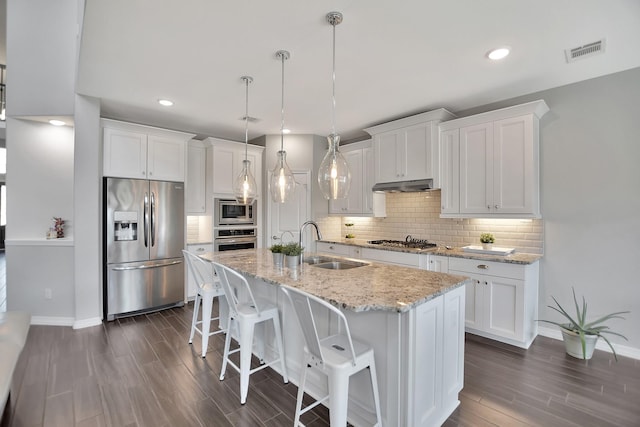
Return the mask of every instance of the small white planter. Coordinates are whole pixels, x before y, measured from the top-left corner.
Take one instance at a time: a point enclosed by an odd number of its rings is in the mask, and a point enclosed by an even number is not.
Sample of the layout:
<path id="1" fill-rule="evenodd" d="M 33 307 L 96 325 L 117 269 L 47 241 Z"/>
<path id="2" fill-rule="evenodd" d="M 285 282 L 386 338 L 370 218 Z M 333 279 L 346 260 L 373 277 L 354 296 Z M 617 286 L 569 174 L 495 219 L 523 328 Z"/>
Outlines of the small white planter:
<path id="1" fill-rule="evenodd" d="M 493 244 L 491 243 L 482 243 L 482 246 L 483 250 L 491 250 L 493 246 Z"/>
<path id="2" fill-rule="evenodd" d="M 284 258 L 284 254 L 282 253 L 272 253 L 273 258 L 273 262 L 276 267 L 282 267 L 283 265 Z"/>
<path id="3" fill-rule="evenodd" d="M 298 267 L 300 263 L 300 258 L 302 258 L 298 255 L 293 256 L 285 255 L 284 259 L 286 267 L 290 268 L 291 269 L 298 269 Z"/>
<path id="4" fill-rule="evenodd" d="M 579 335 L 573 332 L 561 329 L 565 346 L 566 353 L 575 358 L 588 360 L 592 358 L 596 343 L 599 337 L 596 335 L 585 335 L 585 351 L 583 355 L 581 340 Z"/>

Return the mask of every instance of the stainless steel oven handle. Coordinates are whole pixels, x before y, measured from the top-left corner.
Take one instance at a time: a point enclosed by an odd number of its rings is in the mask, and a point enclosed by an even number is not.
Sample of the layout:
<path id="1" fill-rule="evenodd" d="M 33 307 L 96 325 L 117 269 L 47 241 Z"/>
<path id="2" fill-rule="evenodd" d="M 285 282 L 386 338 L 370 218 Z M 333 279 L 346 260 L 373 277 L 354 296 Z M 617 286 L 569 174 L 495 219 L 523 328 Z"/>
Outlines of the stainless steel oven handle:
<path id="1" fill-rule="evenodd" d="M 112 268 L 113 271 L 121 271 L 134 270 L 147 269 L 164 267 L 179 264 L 183 262 L 181 261 L 173 261 L 173 262 L 161 264 L 145 265 L 138 266 L 134 267 L 120 267 Z"/>

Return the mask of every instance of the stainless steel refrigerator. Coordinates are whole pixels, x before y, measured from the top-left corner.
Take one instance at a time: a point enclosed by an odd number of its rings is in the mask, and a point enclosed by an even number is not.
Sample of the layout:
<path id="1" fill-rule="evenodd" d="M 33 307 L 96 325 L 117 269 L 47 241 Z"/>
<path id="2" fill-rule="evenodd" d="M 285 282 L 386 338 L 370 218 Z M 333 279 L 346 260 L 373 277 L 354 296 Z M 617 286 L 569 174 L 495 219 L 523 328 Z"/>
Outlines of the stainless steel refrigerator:
<path id="1" fill-rule="evenodd" d="M 184 246 L 184 183 L 112 178 L 104 178 L 105 211 L 104 222 L 104 251 L 105 267 L 104 306 L 105 318 L 110 321 L 115 318 L 170 307 L 184 305 L 184 261 L 181 251 Z"/>

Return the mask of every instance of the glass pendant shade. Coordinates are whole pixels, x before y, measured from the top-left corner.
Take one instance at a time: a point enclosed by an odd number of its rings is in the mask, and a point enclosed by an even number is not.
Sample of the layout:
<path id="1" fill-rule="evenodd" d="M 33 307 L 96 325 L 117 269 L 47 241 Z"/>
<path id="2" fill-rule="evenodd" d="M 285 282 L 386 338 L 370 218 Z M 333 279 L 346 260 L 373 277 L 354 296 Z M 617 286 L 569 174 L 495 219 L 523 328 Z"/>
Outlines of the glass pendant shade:
<path id="1" fill-rule="evenodd" d="M 245 160 L 243 160 L 243 165 L 242 170 L 235 180 L 234 183 L 234 195 L 238 203 L 246 205 L 253 203 L 257 195 L 257 185 L 255 179 L 251 173 L 251 162 L 247 159 L 248 153 L 248 125 L 249 121 L 248 106 L 248 90 L 249 84 L 253 82 L 252 78 L 248 76 L 244 76 L 240 79 L 244 81 L 246 88 L 246 94 L 245 125 Z"/>
<path id="2" fill-rule="evenodd" d="M 327 137 L 329 146 L 319 168 L 318 175 L 318 183 L 321 191 L 325 198 L 330 200 L 343 199 L 347 197 L 350 188 L 351 180 L 351 175 L 346 160 L 339 151 L 339 146 L 340 136 L 333 134 Z"/>
<path id="3" fill-rule="evenodd" d="M 248 160 L 244 160 L 242 172 L 239 174 L 234 183 L 234 193 L 237 202 L 245 205 L 252 204 L 257 195 L 257 187 L 255 179 L 251 173 L 251 162 Z"/>
<path id="4" fill-rule="evenodd" d="M 277 203 L 283 203 L 289 200 L 295 191 L 296 182 L 293 174 L 286 161 L 286 152 L 282 150 L 277 153 L 276 164 L 271 175 L 270 188 L 272 200 Z"/>

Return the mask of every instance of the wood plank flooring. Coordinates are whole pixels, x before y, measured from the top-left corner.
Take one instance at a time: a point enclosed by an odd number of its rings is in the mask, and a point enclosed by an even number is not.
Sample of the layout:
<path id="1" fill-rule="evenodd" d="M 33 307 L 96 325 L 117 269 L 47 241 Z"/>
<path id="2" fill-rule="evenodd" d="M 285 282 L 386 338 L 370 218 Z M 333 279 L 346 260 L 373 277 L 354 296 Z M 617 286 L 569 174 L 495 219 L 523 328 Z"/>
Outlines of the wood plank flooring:
<path id="1" fill-rule="evenodd" d="M 269 368 L 251 376 L 247 405 L 239 405 L 239 376 L 230 369 L 224 381 L 218 380 L 224 338 L 220 334 L 211 338 L 206 359 L 199 357 L 200 339 L 197 335 L 193 346 L 187 344 L 192 308 L 191 304 L 184 307 L 110 322 L 96 327 L 76 330 L 66 327 L 32 326 L 14 377 L 11 396 L 1 426 L 91 427 L 114 426 L 138 427 L 149 426 L 258 426 L 265 427 L 292 426 L 297 386 L 282 383 L 282 378 Z M 616 364 L 610 354 L 598 351 L 588 363 L 566 356 L 561 342 L 539 336 L 530 349 L 524 350 L 467 334 L 465 354 L 465 386 L 460 396 L 461 404 L 443 426 L 574 426 L 640 426 L 640 361 L 621 357 Z M 328 411 L 321 406 L 302 418 L 307 427 L 329 426 Z"/>

